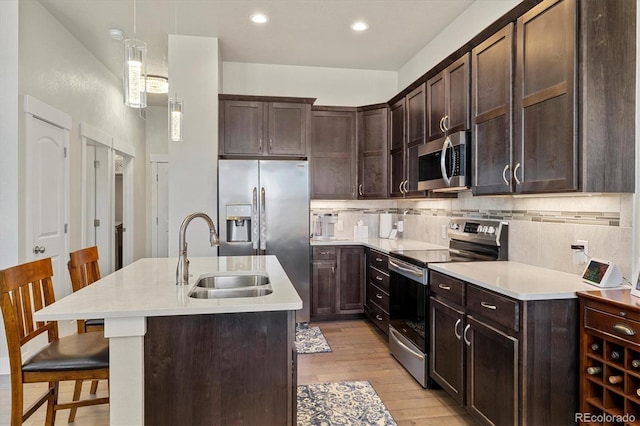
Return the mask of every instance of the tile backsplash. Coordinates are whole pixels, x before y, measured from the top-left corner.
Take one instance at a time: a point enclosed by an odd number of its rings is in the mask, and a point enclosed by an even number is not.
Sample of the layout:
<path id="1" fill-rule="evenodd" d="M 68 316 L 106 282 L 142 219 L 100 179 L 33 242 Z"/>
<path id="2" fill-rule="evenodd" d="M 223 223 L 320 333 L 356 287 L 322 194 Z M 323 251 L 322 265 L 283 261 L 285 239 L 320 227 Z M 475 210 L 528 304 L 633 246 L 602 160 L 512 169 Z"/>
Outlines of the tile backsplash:
<path id="1" fill-rule="evenodd" d="M 473 197 L 469 192 L 459 193 L 458 199 L 434 200 L 329 201 L 311 201 L 311 215 L 323 212 L 336 212 L 342 226 L 341 230 L 336 227 L 336 237 L 353 237 L 353 226 L 361 220 L 368 226 L 369 238 L 378 237 L 379 213 L 393 213 L 393 224 L 402 219 L 404 223 L 402 237 L 448 246 L 448 240 L 442 237 L 442 228 L 453 217 L 488 218 L 509 221 L 509 259 L 515 261 L 580 275 L 585 265 L 573 265 L 573 252 L 570 247 L 577 240 L 587 240 L 589 245 L 588 256 L 614 261 L 627 281 L 632 280 L 632 214 L 633 194 L 530 197 Z"/>

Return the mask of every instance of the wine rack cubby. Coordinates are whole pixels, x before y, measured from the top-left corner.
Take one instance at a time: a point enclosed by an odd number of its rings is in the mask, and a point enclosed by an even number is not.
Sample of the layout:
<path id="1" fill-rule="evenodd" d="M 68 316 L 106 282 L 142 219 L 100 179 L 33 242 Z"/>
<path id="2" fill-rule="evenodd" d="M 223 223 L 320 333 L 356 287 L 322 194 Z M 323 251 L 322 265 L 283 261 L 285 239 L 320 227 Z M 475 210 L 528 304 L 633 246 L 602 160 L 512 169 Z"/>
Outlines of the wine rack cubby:
<path id="1" fill-rule="evenodd" d="M 605 292 L 596 291 L 592 292 L 577 293 L 580 300 L 580 310 L 582 319 L 580 327 L 580 399 L 579 412 L 576 416 L 577 423 L 582 424 L 610 426 L 616 425 L 625 426 L 640 426 L 640 307 L 634 304 L 635 299 L 628 299 L 630 303 L 626 305 L 620 305 L 620 297 L 616 297 L 613 302 L 603 295 L 613 291 Z"/>

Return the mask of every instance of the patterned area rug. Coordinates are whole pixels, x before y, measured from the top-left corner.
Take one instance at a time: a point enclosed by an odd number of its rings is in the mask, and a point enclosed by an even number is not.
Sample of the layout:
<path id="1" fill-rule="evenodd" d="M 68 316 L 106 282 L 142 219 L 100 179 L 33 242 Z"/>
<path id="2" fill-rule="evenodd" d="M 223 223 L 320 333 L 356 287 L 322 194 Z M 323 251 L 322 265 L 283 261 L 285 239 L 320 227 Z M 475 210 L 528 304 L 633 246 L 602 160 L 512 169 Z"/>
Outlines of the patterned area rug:
<path id="1" fill-rule="evenodd" d="M 302 327 L 296 327 L 295 345 L 298 354 L 305 354 L 327 352 L 332 352 L 332 351 L 326 339 L 322 333 L 319 327 L 310 327 L 306 328 Z"/>
<path id="2" fill-rule="evenodd" d="M 398 425 L 395 421 L 371 385 L 368 381 L 356 381 L 352 382 L 339 382 L 305 385 L 298 385 L 297 390 L 298 407 L 297 418 L 297 426 L 330 426 L 335 425 L 348 426 L 368 426 L 372 425 L 387 426 Z"/>

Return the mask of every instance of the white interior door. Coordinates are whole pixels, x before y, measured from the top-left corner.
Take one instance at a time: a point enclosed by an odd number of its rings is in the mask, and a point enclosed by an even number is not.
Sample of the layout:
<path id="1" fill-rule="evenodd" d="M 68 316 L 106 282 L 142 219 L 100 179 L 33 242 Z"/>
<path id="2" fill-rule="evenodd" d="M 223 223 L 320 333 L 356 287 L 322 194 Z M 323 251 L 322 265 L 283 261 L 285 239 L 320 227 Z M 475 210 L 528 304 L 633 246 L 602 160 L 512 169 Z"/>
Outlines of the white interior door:
<path id="1" fill-rule="evenodd" d="M 122 265 L 123 267 L 133 262 L 134 213 L 134 168 L 135 158 L 131 155 L 123 151 L 115 150 L 115 153 L 123 157 L 122 164 L 122 223 L 123 227 L 122 240 Z M 112 202 L 112 212 L 115 212 L 115 203 Z M 115 169 L 111 179 L 115 182 Z M 115 232 L 112 232 L 113 240 L 115 245 Z"/>
<path id="2" fill-rule="evenodd" d="M 67 156 L 68 130 L 42 120 L 28 112 L 25 117 L 26 149 L 26 238 L 27 246 L 26 260 L 34 260 L 48 257 L 52 259 L 54 276 L 53 281 L 56 297 L 60 298 L 72 292 L 68 283 L 66 267 L 67 247 L 67 210 L 68 160 Z"/>
<path id="3" fill-rule="evenodd" d="M 112 150 L 104 146 L 98 145 L 95 148 L 95 159 L 93 170 L 95 178 L 94 205 L 95 216 L 92 221 L 89 216 L 89 221 L 93 226 L 95 238 L 95 244 L 98 248 L 101 275 L 106 275 L 114 271 L 113 246 L 112 235 L 113 231 L 112 222 L 112 205 L 114 173 L 112 155 Z"/>
<path id="4" fill-rule="evenodd" d="M 152 162 L 152 207 L 153 211 L 152 218 L 152 257 L 168 257 L 168 172 L 169 168 L 167 162 Z"/>

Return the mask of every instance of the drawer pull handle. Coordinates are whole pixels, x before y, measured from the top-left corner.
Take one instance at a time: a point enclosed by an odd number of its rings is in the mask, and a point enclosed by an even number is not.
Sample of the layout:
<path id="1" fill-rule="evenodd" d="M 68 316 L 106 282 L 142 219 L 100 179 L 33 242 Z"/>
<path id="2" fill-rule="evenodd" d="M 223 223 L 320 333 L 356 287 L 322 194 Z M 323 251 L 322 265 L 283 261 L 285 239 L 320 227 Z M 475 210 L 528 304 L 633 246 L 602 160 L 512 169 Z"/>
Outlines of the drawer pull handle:
<path id="1" fill-rule="evenodd" d="M 451 287 L 443 284 L 439 284 L 438 286 L 440 289 L 447 290 L 447 291 L 451 290 Z"/>
<path id="2" fill-rule="evenodd" d="M 383 279 L 382 277 L 378 276 L 377 276 L 374 278 L 378 281 L 382 281 Z"/>
<path id="3" fill-rule="evenodd" d="M 380 294 L 378 292 L 376 295 L 376 298 L 381 299 L 384 297 Z"/>
<path id="4" fill-rule="evenodd" d="M 330 253 L 326 251 L 325 251 L 321 251 L 320 254 L 322 255 L 326 255 Z"/>
<path id="5" fill-rule="evenodd" d="M 634 336 L 635 332 L 632 328 L 625 324 L 618 323 L 613 326 L 613 329 L 619 333 L 623 334 L 627 336 Z"/>
<path id="6" fill-rule="evenodd" d="M 462 335 L 458 333 L 458 326 L 461 325 L 461 319 L 457 319 L 457 320 L 454 326 L 454 334 L 458 340 L 461 340 L 462 336 Z"/>
<path id="7" fill-rule="evenodd" d="M 498 308 L 496 306 L 483 301 L 482 303 L 481 301 L 481 306 L 488 309 L 495 310 Z"/>
<path id="8" fill-rule="evenodd" d="M 381 258 L 377 257 L 375 260 L 378 262 L 382 262 L 384 260 Z"/>
<path id="9" fill-rule="evenodd" d="M 376 320 L 381 321 L 384 319 L 379 315 L 376 315 Z"/>

